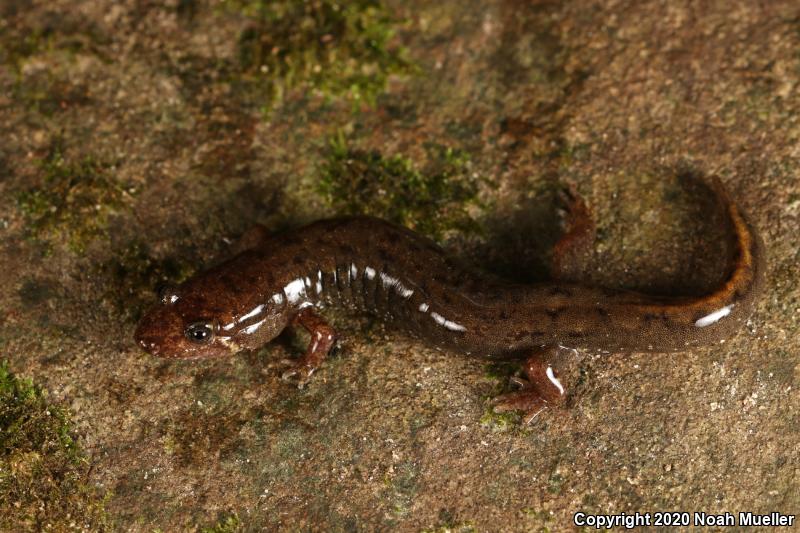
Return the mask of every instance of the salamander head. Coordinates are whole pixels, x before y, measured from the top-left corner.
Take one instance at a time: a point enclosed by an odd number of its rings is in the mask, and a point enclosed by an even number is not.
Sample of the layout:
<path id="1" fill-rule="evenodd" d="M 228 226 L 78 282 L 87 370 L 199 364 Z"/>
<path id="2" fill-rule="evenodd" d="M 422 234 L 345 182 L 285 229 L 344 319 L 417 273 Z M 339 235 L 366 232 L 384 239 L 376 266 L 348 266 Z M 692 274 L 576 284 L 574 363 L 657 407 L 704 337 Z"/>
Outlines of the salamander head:
<path id="1" fill-rule="evenodd" d="M 152 355 L 169 358 L 184 358 L 217 357 L 231 355 L 241 350 L 257 348 L 278 335 L 287 323 L 283 309 L 274 302 L 259 305 L 249 301 L 242 301 L 242 296 L 212 280 L 206 279 L 208 283 L 205 287 L 202 279 L 195 278 L 182 287 L 162 289 L 159 294 L 160 303 L 148 311 L 138 324 L 134 337 L 138 345 Z"/>

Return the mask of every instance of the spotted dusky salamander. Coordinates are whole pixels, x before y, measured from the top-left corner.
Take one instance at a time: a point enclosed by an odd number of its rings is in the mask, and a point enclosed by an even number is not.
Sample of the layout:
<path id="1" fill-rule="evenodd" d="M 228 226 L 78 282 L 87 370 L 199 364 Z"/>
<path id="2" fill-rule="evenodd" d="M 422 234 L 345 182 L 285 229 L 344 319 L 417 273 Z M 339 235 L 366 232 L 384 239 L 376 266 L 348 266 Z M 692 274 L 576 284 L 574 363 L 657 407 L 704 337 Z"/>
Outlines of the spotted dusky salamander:
<path id="1" fill-rule="evenodd" d="M 462 265 L 434 242 L 403 227 L 375 218 L 360 216 L 321 220 L 282 234 L 271 235 L 261 226 L 243 236 L 241 253 L 177 286 L 161 290 L 160 303 L 145 314 L 134 337 L 143 349 L 156 356 L 172 358 L 217 357 L 258 348 L 275 338 L 288 326 L 302 326 L 312 335 L 307 351 L 282 376 L 305 384 L 335 344 L 337 333 L 318 312 L 327 306 L 345 306 L 372 313 L 430 344 L 460 353 L 497 358 L 521 360 L 524 378 L 513 378 L 521 389 L 494 399 L 494 410 L 525 410 L 527 422 L 547 406 L 560 404 L 567 394 L 558 371 L 567 351 L 585 349 L 609 352 L 680 351 L 721 341 L 740 329 L 750 314 L 763 279 L 764 262 L 762 242 L 716 178 L 707 183 L 726 216 L 732 251 L 727 278 L 714 291 L 698 297 L 667 297 L 587 286 L 565 280 L 566 259 L 578 248 L 593 244 L 594 226 L 584 203 L 573 193 L 567 208 L 567 229 L 554 250 L 554 282 L 527 285 L 508 283 Z"/>

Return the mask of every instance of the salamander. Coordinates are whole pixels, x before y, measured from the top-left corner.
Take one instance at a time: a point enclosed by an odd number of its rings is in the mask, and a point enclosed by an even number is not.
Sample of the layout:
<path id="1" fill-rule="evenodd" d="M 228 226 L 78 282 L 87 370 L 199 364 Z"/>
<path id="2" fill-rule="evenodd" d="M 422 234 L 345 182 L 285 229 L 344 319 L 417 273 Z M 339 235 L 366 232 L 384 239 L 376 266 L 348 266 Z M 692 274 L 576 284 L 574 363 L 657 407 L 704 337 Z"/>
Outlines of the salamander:
<path id="1" fill-rule="evenodd" d="M 323 362 L 337 340 L 337 333 L 320 314 L 326 306 L 344 306 L 371 313 L 434 346 L 469 355 L 521 360 L 524 377 L 514 379 L 521 389 L 494 399 L 495 411 L 523 410 L 528 421 L 545 408 L 563 403 L 567 391 L 558 374 L 567 349 L 585 349 L 612 352 L 662 352 L 681 351 L 718 342 L 738 331 L 751 313 L 763 280 L 764 258 L 762 241 L 716 177 L 706 183 L 725 213 L 733 251 L 725 280 L 717 288 L 701 296 L 661 296 L 584 285 L 565 279 L 569 254 L 592 242 L 594 226 L 582 201 L 574 195 L 568 208 L 569 226 L 555 250 L 553 282 L 533 284 L 509 283 L 462 264 L 430 239 L 378 218 L 354 216 L 321 220 L 291 231 L 270 235 L 260 226 L 245 236 L 241 252 L 218 265 L 160 293 L 160 302 L 143 316 L 135 332 L 136 343 L 152 355 L 170 358 L 217 357 L 262 347 L 289 326 L 302 326 L 312 335 L 307 350 L 282 374 L 302 387 Z"/>

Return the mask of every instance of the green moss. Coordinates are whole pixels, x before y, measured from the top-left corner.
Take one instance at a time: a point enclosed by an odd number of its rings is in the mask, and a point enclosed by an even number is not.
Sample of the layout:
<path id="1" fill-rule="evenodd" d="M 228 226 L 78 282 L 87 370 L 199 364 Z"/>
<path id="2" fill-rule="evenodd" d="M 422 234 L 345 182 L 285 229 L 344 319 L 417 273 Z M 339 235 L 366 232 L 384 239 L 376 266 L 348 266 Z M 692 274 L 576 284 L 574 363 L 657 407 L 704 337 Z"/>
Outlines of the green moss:
<path id="1" fill-rule="evenodd" d="M 87 105 L 91 101 L 86 87 L 79 85 L 74 85 L 48 69 L 28 75 L 24 80 L 20 79 L 14 86 L 12 92 L 14 99 L 27 109 L 41 114 L 46 117 L 50 117 L 56 113 L 67 109 L 71 107 Z"/>
<path id="2" fill-rule="evenodd" d="M 472 211 L 485 207 L 478 197 L 480 185 L 485 181 L 472 174 L 469 155 L 461 150 L 436 144 L 426 145 L 427 164 L 421 169 L 408 158 L 400 155 L 386 156 L 376 151 L 367 151 L 351 148 L 343 136 L 331 140 L 318 184 L 318 190 L 340 214 L 364 214 L 377 216 L 405 226 L 438 240 L 443 239 L 446 232 L 453 230 L 473 234 L 480 233 L 480 227 L 476 222 Z"/>
<path id="3" fill-rule="evenodd" d="M 558 472 L 554 472 L 548 480 L 547 485 L 547 489 L 549 493 L 556 494 L 560 494 L 563 490 L 564 479 L 562 475 Z"/>
<path id="4" fill-rule="evenodd" d="M 56 45 L 52 34 L 41 29 L 35 29 L 27 31 L 20 28 L 15 32 L 6 32 L 0 36 L 0 63 L 9 66 L 16 76 L 15 82 L 11 88 L 11 97 L 26 109 L 49 116 L 60 110 L 76 105 L 86 105 L 89 101 L 86 88 L 73 85 L 63 77 L 63 73 L 55 72 L 61 69 L 43 68 L 34 69 L 25 75 L 23 67 L 30 57 L 42 54 L 62 53 L 70 56 L 77 48 L 62 44 Z"/>
<path id="5" fill-rule="evenodd" d="M 468 521 L 452 524 L 439 525 L 431 528 L 422 529 L 420 533 L 473 533 L 478 531 L 472 522 Z"/>
<path id="6" fill-rule="evenodd" d="M 438 525 L 420 530 L 420 533 L 473 533 L 477 530 L 472 521 L 468 520 L 467 521 L 457 520 L 454 512 L 448 508 L 444 508 L 440 510 L 438 518 Z"/>
<path id="7" fill-rule="evenodd" d="M 125 200 L 128 193 L 108 175 L 108 167 L 89 157 L 78 160 L 68 160 L 63 157 L 61 149 L 57 147 L 45 158 L 40 161 L 41 185 L 17 194 L 17 205 L 25 219 L 28 235 L 51 246 L 62 242 L 74 253 L 82 253 L 90 242 L 99 237 L 105 237 L 109 220 L 112 215 L 126 207 Z"/>
<path id="8" fill-rule="evenodd" d="M 445 507 L 439 510 L 437 523 L 438 525 L 420 530 L 420 533 L 471 533 L 476 531 L 472 521 L 466 521 L 458 520 L 456 513 L 453 509 Z"/>
<path id="9" fill-rule="evenodd" d="M 544 533 L 549 533 L 552 529 L 553 516 L 551 512 L 544 510 L 538 510 L 530 508 L 525 508 L 520 511 L 522 517 L 529 525 L 529 530 Z"/>
<path id="10" fill-rule="evenodd" d="M 509 378 L 517 371 L 519 370 L 520 366 L 519 362 L 515 361 L 494 361 L 485 365 L 485 375 L 487 378 L 504 381 L 503 383 L 507 382 Z"/>
<path id="11" fill-rule="evenodd" d="M 11 66 L 18 72 L 21 70 L 21 66 L 28 57 L 32 56 L 49 47 L 51 41 L 44 35 L 42 31 L 31 31 L 21 34 L 14 32 L 7 28 L 5 32 L 0 33 L 0 63 Z"/>
<path id="12" fill-rule="evenodd" d="M 486 410 L 480 419 L 481 426 L 490 430 L 494 433 L 499 433 L 506 432 L 510 430 L 516 430 L 520 424 L 520 417 L 518 413 L 514 412 L 508 412 L 496 413 L 490 405 Z"/>
<path id="13" fill-rule="evenodd" d="M 201 533 L 234 533 L 240 531 L 242 531 L 243 527 L 237 514 L 233 513 L 233 514 L 224 515 L 219 518 L 217 522 L 213 525 L 200 528 Z"/>
<path id="14" fill-rule="evenodd" d="M 499 413 L 494 411 L 492 406 L 488 405 L 480 419 L 481 426 L 495 433 L 507 432 L 512 430 L 525 432 L 526 428 L 523 424 L 521 427 L 521 416 L 517 411 Z M 487 364 L 485 374 L 487 378 L 497 381 L 493 395 L 498 395 L 508 391 L 509 378 L 519 370 L 519 363 L 514 361 L 496 361 Z"/>
<path id="15" fill-rule="evenodd" d="M 311 89 L 329 98 L 342 96 L 357 105 L 363 102 L 373 103 L 377 95 L 383 91 L 388 77 L 394 73 L 410 72 L 411 68 L 403 49 L 389 48 L 395 22 L 379 0 L 353 0 L 345 2 L 330 0 L 229 0 L 224 3 L 228 9 L 242 12 L 251 22 L 240 36 L 238 46 L 239 75 L 246 81 L 256 82 L 264 108 L 267 112 L 291 90 L 297 88 Z"/>
<path id="16" fill-rule="evenodd" d="M 542 510 L 538 510 L 531 508 L 522 508 L 521 512 L 523 516 L 535 519 L 540 521 L 547 522 L 552 521 L 552 514 L 548 511 Z"/>
<path id="17" fill-rule="evenodd" d="M 85 52 L 90 52 L 105 59 L 98 48 L 109 43 L 110 39 L 99 31 L 98 27 L 76 13 L 62 13 L 58 19 L 44 20 L 38 19 L 31 25 L 25 16 L 9 18 L 6 24 L 0 25 L 0 64 L 9 65 L 18 75 L 29 58 L 39 55 L 56 52 L 64 52 L 69 55 Z M 20 3 L 20 12 L 28 9 Z"/>
<path id="18" fill-rule="evenodd" d="M 391 512 L 394 517 L 398 518 L 402 518 L 406 517 L 410 514 L 414 499 L 417 493 L 419 472 L 418 467 L 412 462 L 408 461 L 397 465 L 391 475 L 387 475 L 384 480 L 384 484 L 386 488 L 386 496 L 391 507 Z"/>
<path id="19" fill-rule="evenodd" d="M 6 363 L 1 363 L 0 369 L 0 501 L 5 502 L 0 518 L 0 529 L 7 531 L 53 530 L 60 531 L 85 529 L 96 531 L 109 528 L 110 522 L 104 510 L 104 501 L 93 487 L 87 484 L 88 460 L 72 437 L 70 417 L 67 411 L 47 403 L 42 390 L 34 385 L 30 379 L 21 379 L 10 373 Z"/>
<path id="20" fill-rule="evenodd" d="M 93 24 L 76 13 L 62 13 L 59 19 L 31 17 L 18 13 L 16 18 L 13 14 L 4 24 L 0 24 L 0 64 L 6 66 L 16 77 L 9 93 L 16 105 L 48 117 L 57 112 L 90 103 L 89 92 L 83 84 L 72 84 L 70 73 L 76 54 L 91 54 L 105 61 L 109 61 L 100 50 L 110 41 Z M 24 69 L 33 57 L 37 63 L 34 69 Z M 20 3 L 19 13 L 29 9 Z"/>

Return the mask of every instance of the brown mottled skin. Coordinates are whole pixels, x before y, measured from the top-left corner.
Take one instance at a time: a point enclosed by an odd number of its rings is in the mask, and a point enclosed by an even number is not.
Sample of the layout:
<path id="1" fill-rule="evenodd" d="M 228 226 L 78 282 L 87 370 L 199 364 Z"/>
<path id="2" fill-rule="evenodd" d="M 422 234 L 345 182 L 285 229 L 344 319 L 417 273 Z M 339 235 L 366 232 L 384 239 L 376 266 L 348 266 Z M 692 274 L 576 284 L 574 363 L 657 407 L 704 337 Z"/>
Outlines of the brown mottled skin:
<path id="1" fill-rule="evenodd" d="M 565 282 L 525 285 L 506 283 L 464 267 L 429 239 L 377 218 L 351 217 L 318 221 L 296 230 L 268 237 L 261 228 L 243 238 L 251 241 L 246 251 L 162 294 L 162 302 L 144 315 L 134 336 L 141 347 L 154 355 L 177 358 L 221 356 L 259 347 L 276 337 L 287 325 L 301 325 L 313 335 L 308 351 L 284 376 L 296 376 L 302 386 L 334 345 L 336 334 L 314 310 L 330 305 L 344 305 L 373 313 L 432 344 L 463 353 L 492 357 L 527 359 L 523 368 L 528 380 L 517 379 L 523 390 L 497 398 L 495 410 L 524 409 L 529 421 L 545 407 L 563 399 L 564 391 L 554 368 L 565 347 L 615 352 L 648 351 L 679 351 L 720 341 L 739 329 L 750 314 L 764 274 L 762 243 L 716 178 L 709 183 L 728 219 L 734 252 L 727 281 L 711 293 L 696 297 L 656 297 L 634 292 L 591 287 Z M 572 226 L 556 248 L 555 268 L 557 280 L 567 278 L 565 260 L 573 249 L 591 244 L 594 227 L 581 200 L 572 198 Z"/>

